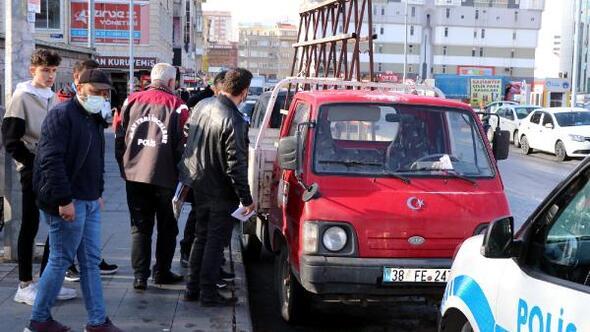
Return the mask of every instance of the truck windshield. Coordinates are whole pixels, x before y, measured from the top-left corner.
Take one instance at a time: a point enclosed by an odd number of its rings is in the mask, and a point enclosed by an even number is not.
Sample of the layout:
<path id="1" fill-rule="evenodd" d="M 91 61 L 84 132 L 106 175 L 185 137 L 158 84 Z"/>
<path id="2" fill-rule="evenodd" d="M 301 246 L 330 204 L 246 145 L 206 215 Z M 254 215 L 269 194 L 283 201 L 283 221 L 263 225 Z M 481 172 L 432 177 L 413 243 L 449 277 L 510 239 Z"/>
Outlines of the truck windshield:
<path id="1" fill-rule="evenodd" d="M 331 104 L 321 106 L 317 125 L 314 154 L 314 172 L 321 174 L 353 174 L 373 176 L 401 175 L 406 176 L 489 177 L 494 175 L 486 147 L 482 138 L 475 119 L 469 112 L 459 109 L 404 105 L 391 105 L 359 103 L 355 104 Z"/>

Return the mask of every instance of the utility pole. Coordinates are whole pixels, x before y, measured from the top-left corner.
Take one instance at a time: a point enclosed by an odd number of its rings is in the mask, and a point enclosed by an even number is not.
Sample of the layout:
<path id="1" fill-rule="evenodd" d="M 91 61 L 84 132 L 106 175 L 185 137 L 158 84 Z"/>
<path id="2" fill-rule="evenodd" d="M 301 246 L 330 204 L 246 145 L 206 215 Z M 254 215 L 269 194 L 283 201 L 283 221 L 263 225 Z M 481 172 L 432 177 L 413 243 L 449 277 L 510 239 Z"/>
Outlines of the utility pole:
<path id="1" fill-rule="evenodd" d="M 30 59 L 35 47 L 33 32 L 34 23 L 27 20 L 28 6 L 28 1 L 16 0 L 5 0 L 5 7 L 5 30 L 5 96 L 6 104 L 10 103 L 12 93 L 18 83 L 30 79 L 28 71 Z M 17 241 L 22 215 L 22 196 L 19 183 L 12 159 L 7 155 L 2 166 L 4 170 L 4 177 L 3 181 L 5 198 L 4 215 L 6 223 L 4 231 L 4 257 L 14 261 L 17 257 Z"/>
<path id="2" fill-rule="evenodd" d="M 134 35 L 133 37 L 134 31 L 134 22 L 133 18 L 134 14 L 134 0 L 130 0 L 129 7 L 129 95 L 133 94 L 134 88 Z"/>
<path id="3" fill-rule="evenodd" d="M 404 31 L 405 29 L 404 38 L 404 55 L 403 74 L 403 78 L 402 83 L 405 84 L 407 76 L 408 52 L 407 53 L 408 45 L 408 0 L 405 0 L 405 4 L 404 25 Z"/>
<path id="4" fill-rule="evenodd" d="M 571 107 L 575 107 L 577 102 L 577 98 L 579 69 L 579 63 L 581 59 L 579 52 L 579 42 L 581 33 L 580 29 L 581 21 L 581 0 L 575 0 L 574 6 L 575 10 L 574 21 L 574 42 L 573 59 L 572 63 L 573 67 L 572 72 L 572 80 Z"/>
<path id="5" fill-rule="evenodd" d="M 95 18 L 94 20 L 95 14 L 95 4 L 94 6 L 95 1 L 93 0 L 89 0 L 88 3 L 88 48 L 93 49 L 95 45 Z"/>

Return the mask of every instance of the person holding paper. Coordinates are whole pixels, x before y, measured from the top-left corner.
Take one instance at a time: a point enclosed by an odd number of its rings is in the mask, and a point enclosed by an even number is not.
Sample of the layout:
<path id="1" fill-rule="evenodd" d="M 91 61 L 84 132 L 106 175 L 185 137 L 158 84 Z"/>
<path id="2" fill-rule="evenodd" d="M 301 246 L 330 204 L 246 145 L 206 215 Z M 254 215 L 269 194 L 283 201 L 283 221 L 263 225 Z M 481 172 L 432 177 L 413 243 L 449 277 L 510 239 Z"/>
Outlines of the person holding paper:
<path id="1" fill-rule="evenodd" d="M 194 241 L 189 258 L 189 273 L 185 301 L 200 301 L 202 306 L 231 306 L 237 302 L 237 298 L 233 297 L 228 298 L 221 295 L 216 288 L 223 256 L 223 249 L 232 231 L 234 219 L 231 215 L 240 205 L 244 206 L 243 215 L 249 215 L 255 208 L 248 183 L 248 142 L 247 135 L 248 125 L 238 109 L 238 105 L 246 99 L 252 76 L 250 72 L 244 69 L 238 68 L 227 71 L 221 92 L 213 102 L 198 104 L 189 121 L 189 133 L 183 157 L 179 165 L 180 181 L 193 188 L 197 224 Z"/>

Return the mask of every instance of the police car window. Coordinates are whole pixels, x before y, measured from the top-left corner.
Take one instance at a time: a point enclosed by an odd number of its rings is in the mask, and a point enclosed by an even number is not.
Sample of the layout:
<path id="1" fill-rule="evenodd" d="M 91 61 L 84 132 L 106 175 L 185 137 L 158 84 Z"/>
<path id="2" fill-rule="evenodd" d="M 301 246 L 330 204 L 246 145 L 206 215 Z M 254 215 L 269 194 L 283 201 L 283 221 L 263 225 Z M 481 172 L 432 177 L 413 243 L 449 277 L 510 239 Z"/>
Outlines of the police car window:
<path id="1" fill-rule="evenodd" d="M 535 235 L 530 262 L 543 273 L 572 282 L 590 286 L 590 181 L 590 171 L 588 171 L 573 182 L 569 189 L 565 191 L 547 211 L 541 221 L 549 226 L 540 228 Z"/>
<path id="2" fill-rule="evenodd" d="M 542 113 L 543 112 L 535 112 L 531 117 L 530 122 L 537 124 L 539 124 L 541 119 Z"/>

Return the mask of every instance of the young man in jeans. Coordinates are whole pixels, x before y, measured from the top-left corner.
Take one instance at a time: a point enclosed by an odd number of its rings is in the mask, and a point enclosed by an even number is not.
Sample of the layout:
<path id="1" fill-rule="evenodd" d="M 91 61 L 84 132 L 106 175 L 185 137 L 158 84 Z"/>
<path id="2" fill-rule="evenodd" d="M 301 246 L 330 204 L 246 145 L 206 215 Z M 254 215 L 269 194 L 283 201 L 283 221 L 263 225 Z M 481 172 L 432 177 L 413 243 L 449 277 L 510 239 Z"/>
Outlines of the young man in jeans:
<path id="1" fill-rule="evenodd" d="M 49 224 L 49 235 L 50 253 L 48 265 L 39 282 L 38 294 L 34 304 L 30 322 L 25 331 L 36 332 L 65 332 L 71 329 L 52 319 L 51 311 L 68 268 L 77 256 L 80 265 L 81 279 L 81 286 L 88 315 L 88 323 L 85 328 L 85 332 L 117 332 L 122 331 L 114 326 L 106 315 L 99 268 L 101 241 L 101 209 L 103 205 L 102 196 L 104 188 L 104 129 L 100 112 L 111 88 L 111 83 L 106 74 L 96 69 L 83 71 L 80 77 L 76 97 L 52 109 L 43 124 L 34 167 L 33 183 L 42 217 Z"/>
<path id="2" fill-rule="evenodd" d="M 55 81 L 57 70 L 61 60 L 60 56 L 56 53 L 45 49 L 39 49 L 33 53 L 31 60 L 30 71 L 33 80 L 19 83 L 8 105 L 2 124 L 2 134 L 5 148 L 15 161 L 19 172 L 22 191 L 22 220 L 18 240 L 18 258 L 19 278 L 20 282 L 13 301 L 30 305 L 34 303 L 38 288 L 33 279 L 33 264 L 34 244 L 39 226 L 39 212 L 35 203 L 35 194 L 32 187 L 33 167 L 35 152 L 40 136 L 42 123 L 51 108 L 55 105 L 56 99 L 55 95 L 51 89 Z M 57 298 L 61 300 L 71 299 L 76 297 L 75 289 L 63 288 Z M 46 260 L 41 263 L 41 276 L 45 267 Z M 47 243 L 43 255 L 47 255 L 49 249 Z"/>

